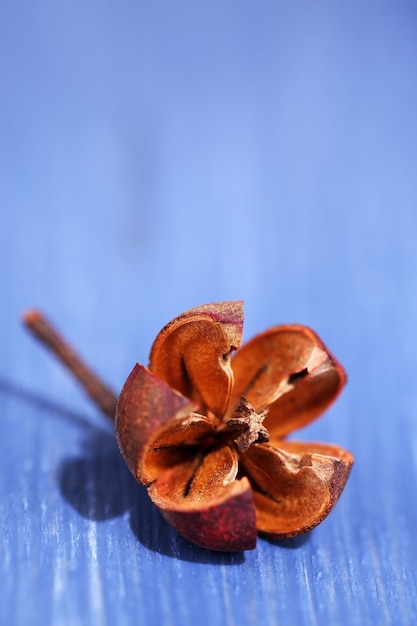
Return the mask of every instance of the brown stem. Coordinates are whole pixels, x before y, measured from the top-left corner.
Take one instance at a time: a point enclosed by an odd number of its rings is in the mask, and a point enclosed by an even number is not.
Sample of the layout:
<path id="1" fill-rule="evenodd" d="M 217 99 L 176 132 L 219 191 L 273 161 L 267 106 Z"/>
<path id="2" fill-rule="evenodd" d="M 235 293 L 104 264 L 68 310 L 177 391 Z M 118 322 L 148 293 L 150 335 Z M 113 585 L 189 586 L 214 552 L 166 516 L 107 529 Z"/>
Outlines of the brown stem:
<path id="1" fill-rule="evenodd" d="M 58 333 L 44 316 L 38 311 L 33 310 L 26 312 L 23 316 L 23 320 L 25 324 L 34 335 L 45 345 L 49 348 L 77 379 L 81 384 L 86 392 L 101 410 L 104 413 L 114 420 L 115 412 L 117 401 L 117 397 L 96 375 L 82 360 L 70 346 Z"/>

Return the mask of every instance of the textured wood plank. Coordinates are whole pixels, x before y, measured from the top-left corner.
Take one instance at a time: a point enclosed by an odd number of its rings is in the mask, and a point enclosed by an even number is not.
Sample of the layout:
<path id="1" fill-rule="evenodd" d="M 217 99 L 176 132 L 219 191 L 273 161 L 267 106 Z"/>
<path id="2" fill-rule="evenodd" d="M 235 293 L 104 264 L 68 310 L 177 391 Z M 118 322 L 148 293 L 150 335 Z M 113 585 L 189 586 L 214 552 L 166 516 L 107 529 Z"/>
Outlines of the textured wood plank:
<path id="1" fill-rule="evenodd" d="M 417 619 L 417 507 L 415 501 L 417 470 L 417 400 L 415 380 L 417 334 L 416 169 L 416 12 L 405 3 L 314 5 L 219 3 L 177 3 L 161 8 L 144 3 L 37 3 L 23 9 L 15 1 L 1 21 L 2 77 L 0 167 L 1 210 L 0 233 L 0 526 L 0 623 L 15 626 L 160 623 L 169 626 L 225 624 L 229 626 L 414 625 Z M 119 389 L 136 360 L 145 361 L 154 336 L 167 321 L 188 308 L 205 302 L 237 298 L 246 300 L 246 338 L 278 322 L 303 322 L 315 328 L 347 368 L 350 384 L 337 405 L 299 437 L 339 443 L 355 453 L 356 465 L 340 502 L 327 520 L 304 539 L 278 543 L 259 540 L 256 551 L 234 555 L 216 554 L 191 546 L 170 529 L 122 464 L 111 428 L 80 393 L 77 385 L 26 335 L 18 319 L 24 308 L 41 305 L 109 382 Z"/>

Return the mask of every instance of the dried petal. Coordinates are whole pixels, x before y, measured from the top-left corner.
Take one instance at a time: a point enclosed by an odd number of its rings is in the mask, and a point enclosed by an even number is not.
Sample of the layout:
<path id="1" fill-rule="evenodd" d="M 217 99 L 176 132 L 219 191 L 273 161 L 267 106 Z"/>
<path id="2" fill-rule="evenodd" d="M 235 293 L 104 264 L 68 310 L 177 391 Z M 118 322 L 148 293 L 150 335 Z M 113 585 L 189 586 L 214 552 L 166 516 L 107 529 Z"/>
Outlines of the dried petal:
<path id="1" fill-rule="evenodd" d="M 152 347 L 150 357 L 150 369 L 170 386 L 199 404 L 202 410 L 208 409 L 221 418 L 228 404 L 233 382 L 233 374 L 230 364 L 230 352 L 240 346 L 243 321 L 243 302 L 221 302 L 192 309 L 171 321 L 158 335 Z"/>
<path id="2" fill-rule="evenodd" d="M 192 402 L 177 392 L 173 390 L 142 365 L 137 364 L 132 371 L 125 384 L 120 395 L 117 407 L 115 424 L 118 443 L 123 456 L 129 468 L 137 480 L 143 484 L 149 484 L 165 466 L 169 466 L 190 455 L 190 449 L 170 448 L 168 453 L 161 443 L 165 433 L 179 431 L 191 423 L 195 434 L 195 417 L 190 420 L 190 416 L 196 407 Z M 200 429 L 208 428 L 204 417 L 200 422 Z M 154 450 L 154 442 L 159 440 L 159 452 Z"/>
<path id="3" fill-rule="evenodd" d="M 243 463 L 253 487 L 258 531 L 277 538 L 290 537 L 309 531 L 323 520 L 333 508 L 344 487 L 353 462 L 353 457 L 341 448 L 324 444 L 310 444 L 283 442 L 284 448 L 278 449 L 269 444 L 254 444 L 243 458 Z M 325 450 L 333 452 L 334 456 L 320 453 Z"/>
<path id="4" fill-rule="evenodd" d="M 203 438 L 208 437 L 213 434 L 214 430 L 211 420 L 207 417 L 196 413 L 193 413 L 183 419 L 169 422 L 167 426 L 157 437 L 152 444 L 153 448 L 158 449 L 168 448 L 173 446 L 188 445 L 197 445 Z"/>
<path id="5" fill-rule="evenodd" d="M 197 545 L 215 550 L 231 552 L 255 548 L 256 542 L 256 519 L 251 488 L 248 479 L 236 480 L 237 464 L 234 453 L 225 445 L 205 457 L 203 462 L 193 474 L 195 467 L 191 461 L 164 471 L 149 488 L 149 495 L 164 517 L 181 535 Z"/>
<path id="6" fill-rule="evenodd" d="M 235 480 L 238 472 L 238 458 L 235 452 L 227 445 L 223 445 L 205 453 L 194 475 L 187 488 L 186 495 L 188 501 L 199 501 L 211 498 L 220 494 L 223 490 L 225 485 L 229 484 Z"/>
<path id="7" fill-rule="evenodd" d="M 231 409 L 236 406 L 241 396 L 245 396 L 257 411 L 269 408 L 264 424 L 271 436 L 283 437 L 293 431 L 306 425 L 320 415 L 335 399 L 345 383 L 346 376 L 342 367 L 330 353 L 315 333 L 307 327 L 296 325 L 285 325 L 275 327 L 257 336 L 241 348 L 233 358 L 232 363 L 235 379 Z"/>
<path id="8" fill-rule="evenodd" d="M 275 438 L 270 441 L 270 445 L 283 451 L 293 454 L 305 455 L 306 454 L 318 454 L 339 459 L 351 469 L 354 461 L 353 455 L 348 451 L 338 445 L 319 442 L 309 442 L 289 440 L 284 440 Z"/>

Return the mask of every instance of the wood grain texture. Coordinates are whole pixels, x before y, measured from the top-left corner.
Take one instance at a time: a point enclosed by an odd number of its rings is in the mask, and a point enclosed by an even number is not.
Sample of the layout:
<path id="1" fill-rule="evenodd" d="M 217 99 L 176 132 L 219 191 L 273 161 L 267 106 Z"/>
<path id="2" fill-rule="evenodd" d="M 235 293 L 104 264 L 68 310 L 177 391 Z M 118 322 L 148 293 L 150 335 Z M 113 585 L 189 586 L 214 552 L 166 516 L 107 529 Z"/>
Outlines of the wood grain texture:
<path id="1" fill-rule="evenodd" d="M 301 4 L 174 3 L 162 9 L 151 3 L 91 2 L 55 4 L 41 1 L 23 9 L 18 1 L 8 8 L 0 26 L 3 96 L 0 102 L 1 143 L 0 308 L 0 626 L 99 626 L 144 624 L 254 626 L 412 626 L 417 621 L 417 388 L 415 382 L 417 334 L 416 170 L 417 14 L 407 3 Z M 24 330 L 18 318 L 27 307 L 41 307 L 113 387 L 119 390 L 136 361 L 146 362 L 153 339 L 166 322 L 192 306 L 225 299 L 245 300 L 245 339 L 275 324 L 297 322 L 312 326 L 347 369 L 350 382 L 339 401 L 323 418 L 297 434 L 297 438 L 334 442 L 352 451 L 357 459 L 344 494 L 327 520 L 305 538 L 284 542 L 259 541 L 255 551 L 228 555 L 198 549 L 179 537 L 164 521 L 124 466 L 110 425 L 98 414 L 67 374 Z"/>

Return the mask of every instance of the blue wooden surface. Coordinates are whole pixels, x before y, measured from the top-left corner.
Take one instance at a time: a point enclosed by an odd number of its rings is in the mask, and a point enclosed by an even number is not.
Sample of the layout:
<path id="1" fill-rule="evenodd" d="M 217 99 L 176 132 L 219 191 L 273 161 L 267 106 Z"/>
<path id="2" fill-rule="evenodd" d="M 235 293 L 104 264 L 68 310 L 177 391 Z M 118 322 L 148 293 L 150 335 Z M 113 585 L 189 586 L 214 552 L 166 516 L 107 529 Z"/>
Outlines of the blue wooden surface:
<path id="1" fill-rule="evenodd" d="M 410 625 L 416 623 L 417 504 L 417 361 L 417 8 L 414 2 L 209 2 L 75 1 L 22 3 L 2 3 L 0 26 L 1 67 L 0 134 L 0 405 L 2 432 L 0 439 L 0 624 L 17 626 L 147 624 L 182 625 Z M 302 322 L 315 328 L 349 371 L 349 385 L 335 407 L 298 437 L 336 442 L 355 453 L 356 464 L 344 494 L 329 518 L 306 538 L 280 544 L 260 539 L 256 551 L 233 555 L 215 554 L 189 545 L 169 528 L 125 469 L 109 427 L 66 374 L 23 330 L 18 317 L 26 307 L 43 308 L 113 387 L 119 389 L 137 359 L 145 363 L 154 336 L 168 320 L 191 306 L 222 299 L 245 299 L 246 312 L 245 338 L 279 322 Z"/>

